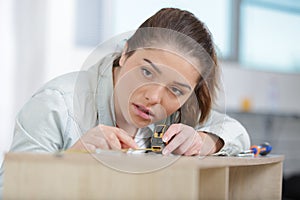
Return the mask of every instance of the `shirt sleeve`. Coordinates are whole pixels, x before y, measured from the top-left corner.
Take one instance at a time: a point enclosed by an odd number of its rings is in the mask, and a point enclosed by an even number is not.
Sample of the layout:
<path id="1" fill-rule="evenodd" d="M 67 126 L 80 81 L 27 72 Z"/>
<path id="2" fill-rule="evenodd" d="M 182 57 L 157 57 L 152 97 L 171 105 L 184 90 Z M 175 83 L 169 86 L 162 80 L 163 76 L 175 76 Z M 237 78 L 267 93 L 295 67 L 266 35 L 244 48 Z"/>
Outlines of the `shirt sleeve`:
<path id="1" fill-rule="evenodd" d="M 196 126 L 195 130 L 200 131 L 207 132 L 215 135 L 219 137 L 224 141 L 224 145 L 217 154 L 225 155 L 232 156 L 230 155 L 235 155 L 250 148 L 250 139 L 248 134 L 246 130 L 242 125 L 241 123 L 225 114 L 220 113 L 216 111 L 211 111 L 210 115 L 204 125 L 200 126 L 200 125 Z"/>
<path id="2" fill-rule="evenodd" d="M 45 89 L 35 95 L 26 103 L 17 116 L 16 121 L 13 140 L 11 148 L 11 151 L 34 152 L 54 152 L 63 148 L 63 135 L 66 130 L 66 126 L 68 122 L 68 111 L 62 94 L 58 90 Z"/>

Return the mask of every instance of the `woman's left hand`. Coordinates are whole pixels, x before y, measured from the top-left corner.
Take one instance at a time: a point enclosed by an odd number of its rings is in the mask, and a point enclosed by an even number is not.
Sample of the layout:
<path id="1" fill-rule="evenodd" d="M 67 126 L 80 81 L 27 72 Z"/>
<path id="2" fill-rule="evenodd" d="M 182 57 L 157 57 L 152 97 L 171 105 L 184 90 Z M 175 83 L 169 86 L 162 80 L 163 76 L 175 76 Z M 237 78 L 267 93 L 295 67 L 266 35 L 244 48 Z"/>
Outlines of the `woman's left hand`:
<path id="1" fill-rule="evenodd" d="M 183 124 L 172 124 L 168 129 L 162 138 L 164 142 L 168 143 L 164 149 L 162 153 L 163 155 L 167 155 L 171 153 L 188 156 L 195 155 L 207 155 L 213 153 L 215 153 L 218 148 L 217 145 L 218 137 L 214 135 L 209 135 L 203 132 L 197 132 L 193 127 Z"/>

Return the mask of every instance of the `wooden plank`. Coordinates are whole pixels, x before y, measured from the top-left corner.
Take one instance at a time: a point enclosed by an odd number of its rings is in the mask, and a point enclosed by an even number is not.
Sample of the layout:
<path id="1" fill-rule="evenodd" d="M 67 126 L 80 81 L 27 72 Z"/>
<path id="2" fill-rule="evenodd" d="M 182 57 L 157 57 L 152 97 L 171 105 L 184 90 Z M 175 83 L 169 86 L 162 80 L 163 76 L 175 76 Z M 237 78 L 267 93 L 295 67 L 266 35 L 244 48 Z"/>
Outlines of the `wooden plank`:
<path id="1" fill-rule="evenodd" d="M 199 192 L 199 199 L 208 200 L 217 200 L 221 199 L 226 200 L 228 199 L 228 195 L 229 189 L 228 191 L 229 175 L 229 168 L 227 167 L 222 167 L 224 168 L 219 168 L 203 169 L 200 171 Z"/>
<path id="2" fill-rule="evenodd" d="M 5 160 L 13 160 L 40 161 L 40 160 L 52 162 L 63 157 L 64 162 L 78 163 L 82 162 L 87 163 L 97 163 L 97 160 L 101 160 L 113 163 L 117 165 L 125 165 L 129 162 L 133 162 L 137 164 L 137 165 L 150 166 L 150 168 L 154 168 L 158 166 L 156 162 L 172 163 L 176 162 L 176 166 L 183 167 L 181 166 L 191 165 L 195 166 L 199 168 L 211 168 L 233 166 L 248 166 L 261 165 L 280 162 L 284 161 L 284 156 L 280 155 L 270 155 L 263 157 L 222 157 L 214 156 L 196 157 L 184 156 L 180 157 L 176 156 L 168 156 L 141 154 L 143 155 L 130 155 L 123 153 L 110 153 L 112 152 L 105 153 L 100 154 L 74 153 L 62 154 L 62 157 L 57 156 L 53 156 L 53 154 L 45 154 L 23 153 L 9 153 L 5 155 Z"/>
<path id="3" fill-rule="evenodd" d="M 211 156 L 205 157 L 182 157 L 145 154 L 139 155 L 129 155 L 122 153 L 115 153 L 110 152 L 98 154 L 87 154 L 75 153 L 58 155 L 48 154 L 18 153 L 10 153 L 6 155 L 4 163 L 4 199 L 96 199 L 100 198 L 109 199 L 142 199 L 146 198 L 155 199 L 229 199 L 261 199 L 280 199 L 281 195 L 282 165 L 283 156 L 273 156 L 254 158 L 216 157 Z M 263 185 L 266 189 L 262 190 Z"/>
<path id="4" fill-rule="evenodd" d="M 14 160 L 5 163 L 5 182 L 4 199 L 100 199 L 142 199 L 146 198 L 153 199 L 197 199 L 198 195 L 198 170 L 191 167 L 182 168 L 170 167 L 159 170 L 152 173 L 146 173 L 136 174 L 120 172 L 105 166 L 99 162 L 91 164 L 79 163 L 75 164 L 71 162 L 61 162 L 58 160 L 49 164 L 49 162 L 38 162 L 35 160 L 25 162 Z"/>
<path id="5" fill-rule="evenodd" d="M 270 164 L 255 166 L 250 166 L 234 167 L 230 168 L 229 177 L 229 189 L 230 199 L 273 199 L 271 200 L 281 199 L 282 191 L 282 162 L 277 162 L 279 163 L 274 163 Z"/>

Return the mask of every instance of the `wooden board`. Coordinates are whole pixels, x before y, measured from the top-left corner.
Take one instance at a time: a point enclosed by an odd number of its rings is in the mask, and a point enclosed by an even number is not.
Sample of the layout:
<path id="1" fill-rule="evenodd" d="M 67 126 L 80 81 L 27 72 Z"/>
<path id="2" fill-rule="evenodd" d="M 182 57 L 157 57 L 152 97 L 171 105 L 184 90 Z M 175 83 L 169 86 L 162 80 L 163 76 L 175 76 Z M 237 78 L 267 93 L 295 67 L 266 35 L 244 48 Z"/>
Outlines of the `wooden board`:
<path id="1" fill-rule="evenodd" d="M 187 157 L 154 155 L 150 154 L 132 155 L 121 153 L 106 152 L 99 154 L 83 154 L 79 153 L 65 154 L 41 154 L 19 153 L 10 153 L 5 156 L 4 167 L 4 199 L 127 199 L 228 199 L 263 198 L 281 199 L 282 164 L 283 156 L 270 156 L 262 158 L 212 157 Z M 262 184 L 266 185 L 266 190 L 260 193 L 256 192 Z"/>

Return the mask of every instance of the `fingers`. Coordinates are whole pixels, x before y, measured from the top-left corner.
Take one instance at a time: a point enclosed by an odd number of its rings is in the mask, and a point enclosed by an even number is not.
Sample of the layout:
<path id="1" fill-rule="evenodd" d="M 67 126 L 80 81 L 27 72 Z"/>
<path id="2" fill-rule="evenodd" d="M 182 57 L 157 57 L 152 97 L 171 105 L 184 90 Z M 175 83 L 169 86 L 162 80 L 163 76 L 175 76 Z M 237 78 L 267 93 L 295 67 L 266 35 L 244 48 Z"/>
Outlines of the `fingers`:
<path id="1" fill-rule="evenodd" d="M 184 153 L 185 156 L 199 155 L 200 154 L 203 142 L 201 137 L 196 131 L 195 136 L 193 142 L 188 150 L 185 152 Z"/>
<path id="2" fill-rule="evenodd" d="M 87 144 L 89 143 L 85 144 L 84 146 L 88 152 L 95 152 L 97 148 L 95 148 L 97 147 L 91 144 Z"/>
<path id="3" fill-rule="evenodd" d="M 180 124 L 173 124 L 167 131 L 162 139 L 167 141 L 165 142 L 169 142 L 162 152 L 163 155 L 168 155 L 171 153 L 182 155 L 194 155 L 199 154 L 202 144 L 202 139 L 198 132 L 196 131 L 191 127 L 186 125 Z M 175 136 L 171 141 L 169 140 L 174 136 Z"/>
<path id="4" fill-rule="evenodd" d="M 132 148 L 126 144 L 125 144 L 121 142 L 121 149 L 127 149 Z"/>
<path id="5" fill-rule="evenodd" d="M 106 143 L 108 148 L 105 148 L 105 145 L 104 148 L 100 148 L 104 146 L 103 145 L 99 145 L 98 148 L 103 149 L 108 149 L 119 150 L 121 149 L 121 145 L 120 142 L 114 132 L 114 130 L 111 130 L 107 131 L 103 130 L 103 126 L 98 126 L 100 131 L 101 135 L 98 133 L 97 132 L 97 136 L 103 138 L 104 142 Z"/>
<path id="6" fill-rule="evenodd" d="M 68 149 L 73 150 L 86 150 L 92 152 L 93 152 L 97 149 L 102 149 L 106 150 L 110 149 L 115 150 L 121 150 L 121 148 L 125 146 L 127 148 L 138 148 L 138 146 L 132 138 L 123 130 L 119 128 L 102 125 L 99 125 L 91 129 L 86 133 L 70 148 Z"/>
<path id="7" fill-rule="evenodd" d="M 181 124 L 172 124 L 168 129 L 163 136 L 163 138 L 162 138 L 164 142 L 168 143 L 172 137 L 181 132 L 181 131 L 183 127 L 183 125 Z"/>
<path id="8" fill-rule="evenodd" d="M 138 146 L 134 140 L 123 130 L 122 129 L 118 129 L 118 132 L 117 130 L 116 135 L 122 144 L 122 146 L 124 146 L 128 148 L 134 148 L 134 149 L 138 148 Z"/>
<path id="9" fill-rule="evenodd" d="M 123 147 L 121 146 L 125 146 L 129 148 L 138 148 L 138 146 L 132 138 L 123 130 L 119 128 L 104 126 L 105 125 L 100 125 L 98 126 L 106 141 L 109 145 L 111 150 L 112 149 L 115 150 L 119 150 Z"/>
<path id="10" fill-rule="evenodd" d="M 163 141 L 168 142 L 169 142 L 167 146 L 164 149 L 162 153 L 164 155 L 168 155 L 176 149 L 181 145 L 187 140 L 188 136 L 187 134 L 182 134 L 183 125 L 181 124 L 172 124 L 164 135 L 163 137 Z M 171 141 L 169 140 L 174 136 L 175 136 Z"/>
<path id="11" fill-rule="evenodd" d="M 195 146 L 196 142 L 196 133 L 194 133 L 194 136 L 192 136 L 187 139 L 177 148 L 172 152 L 175 154 L 182 155 L 186 155 L 186 153 L 190 154 L 188 152 Z"/>
<path id="12" fill-rule="evenodd" d="M 83 145 L 85 145 L 89 144 L 95 146 L 97 148 L 104 149 L 108 149 L 110 148 L 108 144 L 104 138 L 96 135 L 91 135 L 88 137 L 84 137 L 86 138 L 82 139 L 83 141 Z"/>
<path id="13" fill-rule="evenodd" d="M 185 141 L 189 138 L 185 135 L 180 133 L 176 135 L 177 136 L 173 138 L 175 139 L 172 139 L 170 143 L 165 147 L 162 153 L 164 154 L 162 155 L 168 155 L 176 149 L 179 148 L 183 148 L 186 150 L 181 149 L 183 150 L 181 151 L 186 151 L 187 149 L 184 148 L 186 148 Z M 187 143 L 189 143 L 188 141 Z"/>

